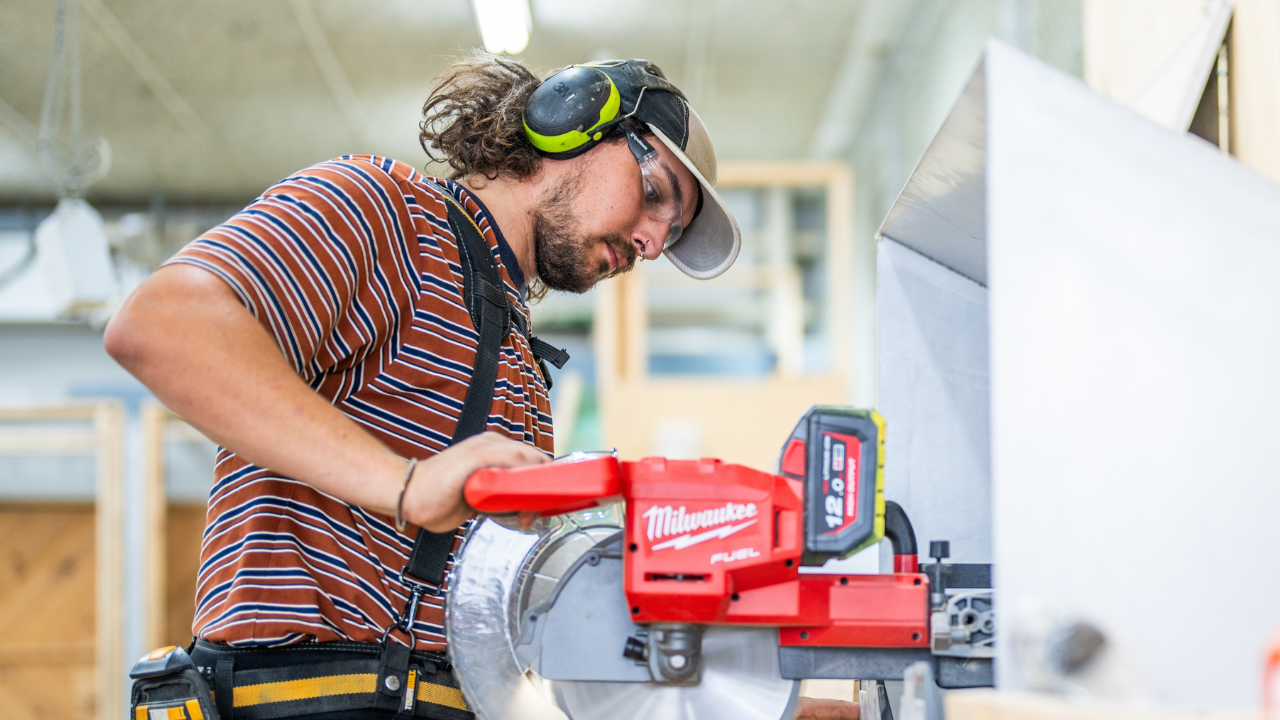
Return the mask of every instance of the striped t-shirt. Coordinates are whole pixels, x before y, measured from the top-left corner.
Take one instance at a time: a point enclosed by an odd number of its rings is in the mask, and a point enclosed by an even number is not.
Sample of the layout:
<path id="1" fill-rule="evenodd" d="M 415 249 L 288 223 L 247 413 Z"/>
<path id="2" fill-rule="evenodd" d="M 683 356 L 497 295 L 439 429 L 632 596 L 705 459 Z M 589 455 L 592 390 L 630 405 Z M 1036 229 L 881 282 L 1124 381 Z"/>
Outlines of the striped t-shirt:
<path id="1" fill-rule="evenodd" d="M 410 166 L 388 159 L 358 155 L 312 166 L 273 186 L 247 208 L 185 247 L 172 261 L 208 269 L 229 284 L 273 338 L 304 382 L 401 456 L 426 458 L 447 447 L 463 404 L 479 340 L 464 300 L 459 254 L 441 194 Z M 401 578 L 417 527 L 398 533 L 391 518 L 367 511 L 219 449 L 197 581 L 194 632 L 205 640 L 239 646 L 276 646 L 311 640 L 377 642 L 410 597 Z M 548 394 L 529 344 L 517 331 L 504 339 L 488 428 L 550 452 L 553 446 Z M 494 253 L 512 306 L 528 320 L 528 309 L 511 277 L 520 271 L 503 264 L 499 230 L 479 200 L 456 183 L 440 180 L 475 220 Z M 444 649 L 442 602 L 426 597 L 415 626 L 418 649 Z"/>

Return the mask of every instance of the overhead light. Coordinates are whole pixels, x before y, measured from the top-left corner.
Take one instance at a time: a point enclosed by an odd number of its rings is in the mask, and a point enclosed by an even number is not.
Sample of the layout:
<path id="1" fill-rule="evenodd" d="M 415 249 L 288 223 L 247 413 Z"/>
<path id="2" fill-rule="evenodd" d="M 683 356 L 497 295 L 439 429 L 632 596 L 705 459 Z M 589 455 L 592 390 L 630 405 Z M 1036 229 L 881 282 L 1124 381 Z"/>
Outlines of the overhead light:
<path id="1" fill-rule="evenodd" d="M 532 21 L 528 0 L 473 0 L 477 22 L 485 49 L 493 53 L 519 54 L 527 47 Z"/>

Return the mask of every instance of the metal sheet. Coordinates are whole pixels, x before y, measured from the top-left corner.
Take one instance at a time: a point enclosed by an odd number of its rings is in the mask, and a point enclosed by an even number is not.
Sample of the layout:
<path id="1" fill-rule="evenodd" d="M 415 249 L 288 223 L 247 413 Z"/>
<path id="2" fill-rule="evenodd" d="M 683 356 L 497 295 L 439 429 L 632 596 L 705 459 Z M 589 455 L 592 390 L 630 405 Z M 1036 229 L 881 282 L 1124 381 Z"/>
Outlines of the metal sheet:
<path id="1" fill-rule="evenodd" d="M 985 83 L 983 69 L 980 65 L 917 166 L 880 227 L 879 233 L 980 284 L 986 285 L 985 162 Z"/>
<path id="2" fill-rule="evenodd" d="M 1188 36 L 1171 56 L 1167 57 L 1156 72 L 1128 103 L 1133 110 L 1164 127 L 1181 132 L 1189 128 L 1210 76 L 1215 70 L 1215 65 L 1233 15 L 1233 5 L 1225 0 L 1216 0 L 1204 7 L 1204 17 L 1199 26 Z"/>
<path id="3" fill-rule="evenodd" d="M 928 648 L 850 648 L 828 647 L 783 647 L 778 649 L 782 674 L 786 677 L 795 678 L 872 680 L 879 679 L 900 679 L 908 667 L 915 662 L 933 660 Z"/>
<path id="4" fill-rule="evenodd" d="M 1180 712 L 1257 709 L 1264 643 L 1280 624 L 1280 573 L 1273 572 L 1280 539 L 1280 492 L 1274 454 L 1280 421 L 1280 189 L 1196 138 L 1167 131 L 1101 97 L 1078 81 L 997 43 L 987 50 L 988 194 L 995 576 L 1003 626 L 997 682 L 1004 689 L 1030 688 L 1034 680 L 1013 650 L 1029 646 L 1032 617 L 1056 614 L 1086 618 L 1106 633 L 1111 646 L 1096 675 L 1078 681 L 1096 692 L 1176 707 Z"/>
<path id="5" fill-rule="evenodd" d="M 888 238 L 880 241 L 878 253 L 877 341 L 879 393 L 878 407 L 886 421 L 885 498 L 900 502 L 912 520 L 924 556 L 930 540 L 950 540 L 953 562 L 991 563 L 991 529 L 988 350 L 987 345 L 987 288 Z"/>

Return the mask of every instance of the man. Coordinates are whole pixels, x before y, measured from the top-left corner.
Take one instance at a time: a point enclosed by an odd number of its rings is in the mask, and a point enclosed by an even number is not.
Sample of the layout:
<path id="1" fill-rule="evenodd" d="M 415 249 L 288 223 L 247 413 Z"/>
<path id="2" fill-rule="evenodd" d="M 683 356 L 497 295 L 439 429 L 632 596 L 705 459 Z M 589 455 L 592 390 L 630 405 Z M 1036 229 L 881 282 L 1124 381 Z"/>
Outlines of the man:
<path id="1" fill-rule="evenodd" d="M 694 277 L 714 277 L 732 265 L 741 243 L 737 224 L 714 190 L 715 154 L 701 120 L 654 66 L 639 60 L 567 70 L 545 86 L 519 63 L 485 54 L 450 66 L 425 103 L 420 139 L 429 156 L 452 167 L 454 178 L 433 180 L 396 161 L 374 157 L 344 157 L 305 169 L 271 188 L 244 210 L 183 249 L 130 296 L 106 330 L 106 350 L 176 412 L 220 445 L 198 577 L 193 660 L 211 668 L 220 713 L 241 706 L 241 680 L 269 668 L 317 667 L 395 643 L 408 643 L 423 675 L 414 714 L 469 718 L 443 657 L 442 598 L 420 598 L 403 574 L 419 527 L 435 533 L 453 532 L 474 515 L 461 495 L 466 478 L 479 468 L 546 463 L 553 446 L 546 377 L 529 338 L 514 329 L 502 341 L 486 432 L 451 444 L 477 360 L 478 337 L 464 294 L 459 245 L 465 233 L 478 230 L 499 271 L 515 326 L 528 326 L 527 296 L 550 289 L 577 292 L 663 253 Z M 385 709 L 294 701 L 300 717 L 391 717 Z M 593 121 L 557 129 L 557 123 L 588 111 Z M 463 222 L 451 224 L 449 206 L 462 210 Z M 589 95 L 599 107 L 581 107 Z"/>

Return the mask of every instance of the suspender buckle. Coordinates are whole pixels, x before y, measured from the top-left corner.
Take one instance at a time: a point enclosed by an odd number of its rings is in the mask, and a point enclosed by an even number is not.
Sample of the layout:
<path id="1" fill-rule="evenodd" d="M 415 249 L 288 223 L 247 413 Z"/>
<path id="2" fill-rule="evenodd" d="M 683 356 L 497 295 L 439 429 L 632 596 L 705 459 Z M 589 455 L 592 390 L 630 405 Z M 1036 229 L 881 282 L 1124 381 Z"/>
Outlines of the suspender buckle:
<path id="1" fill-rule="evenodd" d="M 431 597 L 441 597 L 444 593 L 443 582 L 438 586 L 410 581 L 405 578 L 407 584 L 418 589 L 423 595 Z"/>
<path id="2" fill-rule="evenodd" d="M 412 651 L 416 646 L 416 634 L 413 629 L 423 594 L 439 595 L 439 589 L 434 590 L 424 585 L 408 582 L 411 594 L 399 617 L 385 629 L 382 635 L 381 642 L 385 645 L 391 633 L 398 629 L 407 635 L 409 639 L 409 650 Z"/>

